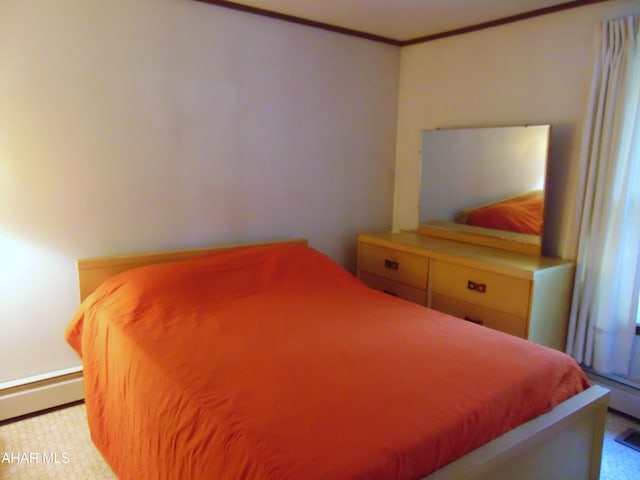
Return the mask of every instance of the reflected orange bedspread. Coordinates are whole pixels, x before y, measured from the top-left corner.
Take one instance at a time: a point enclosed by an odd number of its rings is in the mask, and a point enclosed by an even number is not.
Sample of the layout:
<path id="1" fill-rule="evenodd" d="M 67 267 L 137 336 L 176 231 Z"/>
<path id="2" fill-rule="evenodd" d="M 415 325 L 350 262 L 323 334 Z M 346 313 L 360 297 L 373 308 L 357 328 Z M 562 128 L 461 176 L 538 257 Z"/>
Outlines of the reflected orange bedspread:
<path id="1" fill-rule="evenodd" d="M 588 382 L 574 361 L 562 353 L 370 290 L 319 252 L 298 244 L 232 250 L 193 260 L 136 269 L 111 278 L 84 302 L 66 331 L 68 341 L 83 358 L 87 411 L 93 440 L 120 479 L 128 479 L 333 479 L 418 479 L 588 387 Z"/>
<path id="2" fill-rule="evenodd" d="M 538 196 L 519 198 L 501 202 L 474 210 L 467 216 L 466 224 L 487 228 L 497 229 L 526 234 L 538 235 L 542 235 L 544 204 L 542 193 Z"/>

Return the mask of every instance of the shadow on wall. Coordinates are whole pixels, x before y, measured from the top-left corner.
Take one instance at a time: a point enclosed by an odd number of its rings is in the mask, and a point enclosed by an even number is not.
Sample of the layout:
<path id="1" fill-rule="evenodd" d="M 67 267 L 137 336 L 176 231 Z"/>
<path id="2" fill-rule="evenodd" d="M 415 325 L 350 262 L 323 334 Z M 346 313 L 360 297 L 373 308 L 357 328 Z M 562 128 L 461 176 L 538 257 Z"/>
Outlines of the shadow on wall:
<path id="1" fill-rule="evenodd" d="M 545 229 L 543 235 L 543 255 L 554 256 L 562 256 L 562 246 L 563 238 L 569 233 L 565 230 L 572 227 L 568 224 L 563 224 L 568 217 L 565 211 L 567 205 L 571 205 L 573 201 L 571 188 L 567 188 L 572 180 L 574 165 L 577 160 L 577 155 L 571 153 L 579 150 L 579 140 L 576 136 L 577 130 L 575 124 L 568 124 L 552 123 L 550 151 L 547 169 L 545 220 Z M 557 247 L 550 250 L 549 245 Z"/>

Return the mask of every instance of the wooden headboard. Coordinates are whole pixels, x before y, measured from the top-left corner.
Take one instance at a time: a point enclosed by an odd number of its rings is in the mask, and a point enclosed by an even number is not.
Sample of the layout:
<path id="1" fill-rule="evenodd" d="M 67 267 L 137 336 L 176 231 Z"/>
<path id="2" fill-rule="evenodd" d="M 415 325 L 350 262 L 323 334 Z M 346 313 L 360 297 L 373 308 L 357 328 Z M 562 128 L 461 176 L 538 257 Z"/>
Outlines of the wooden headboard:
<path id="1" fill-rule="evenodd" d="M 159 263 L 164 263 L 188 259 L 201 255 L 236 248 L 283 243 L 299 243 L 307 245 L 307 239 L 294 239 L 289 240 L 258 243 L 220 246 L 194 249 L 165 251 L 142 254 L 100 257 L 81 259 L 77 260 L 80 303 L 108 278 L 123 271 L 142 266 Z"/>

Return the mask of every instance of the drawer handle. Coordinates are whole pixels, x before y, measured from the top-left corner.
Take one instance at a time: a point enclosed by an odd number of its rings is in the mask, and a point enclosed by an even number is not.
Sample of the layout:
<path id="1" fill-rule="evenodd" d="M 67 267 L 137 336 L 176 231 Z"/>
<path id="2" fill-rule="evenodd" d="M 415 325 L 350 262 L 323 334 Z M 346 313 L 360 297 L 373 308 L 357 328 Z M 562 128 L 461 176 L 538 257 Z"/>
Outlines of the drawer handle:
<path id="1" fill-rule="evenodd" d="M 480 326 L 484 325 L 483 321 L 479 320 L 473 318 L 468 316 L 464 316 L 464 320 L 468 321 L 475 324 L 482 325 Z"/>
<path id="2" fill-rule="evenodd" d="M 467 289 L 475 291 L 481 293 L 486 293 L 487 288 L 486 284 L 481 283 L 477 283 L 470 280 L 468 280 L 467 285 Z"/>
<path id="3" fill-rule="evenodd" d="M 383 293 L 396 297 L 399 295 L 391 290 L 385 289 L 384 288 Z"/>
<path id="4" fill-rule="evenodd" d="M 384 262 L 385 268 L 386 268 L 394 270 L 398 270 L 399 266 L 398 262 L 387 259 L 386 258 Z"/>

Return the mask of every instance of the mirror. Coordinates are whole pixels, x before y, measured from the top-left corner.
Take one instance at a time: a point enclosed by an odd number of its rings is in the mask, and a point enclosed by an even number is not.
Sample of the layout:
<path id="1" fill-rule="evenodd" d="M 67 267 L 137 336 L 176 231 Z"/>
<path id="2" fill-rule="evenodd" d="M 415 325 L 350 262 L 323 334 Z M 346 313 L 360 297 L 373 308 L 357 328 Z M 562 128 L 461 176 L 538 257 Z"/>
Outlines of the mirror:
<path id="1" fill-rule="evenodd" d="M 522 242 L 533 242 L 540 250 L 544 219 L 544 193 L 551 129 L 549 125 L 423 130 L 422 135 L 422 165 L 419 213 L 420 223 L 436 225 L 445 229 L 449 223 L 452 228 L 482 234 L 507 237 Z"/>

